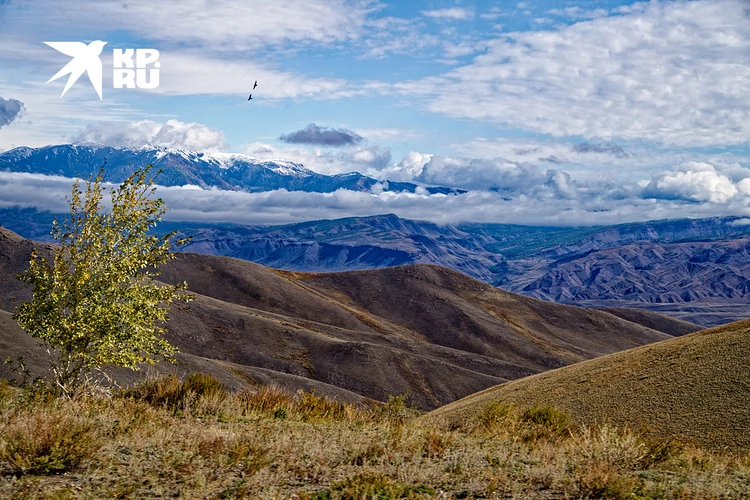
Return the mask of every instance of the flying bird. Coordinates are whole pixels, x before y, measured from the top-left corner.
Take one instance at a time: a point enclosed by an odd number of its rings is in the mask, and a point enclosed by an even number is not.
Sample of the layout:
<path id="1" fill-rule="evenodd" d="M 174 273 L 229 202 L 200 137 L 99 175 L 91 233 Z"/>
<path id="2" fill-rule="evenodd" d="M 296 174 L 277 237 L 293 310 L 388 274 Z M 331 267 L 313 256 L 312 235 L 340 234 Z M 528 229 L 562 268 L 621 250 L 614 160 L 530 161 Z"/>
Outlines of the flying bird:
<path id="1" fill-rule="evenodd" d="M 248 98 L 248 102 L 250 100 L 252 100 L 252 94 L 250 94 Z"/>
<path id="2" fill-rule="evenodd" d="M 257 80 L 256 80 L 253 87 L 253 91 L 257 86 L 258 84 Z"/>
<path id="3" fill-rule="evenodd" d="M 107 42 L 96 40 L 87 45 L 81 42 L 43 42 L 57 51 L 74 58 L 67 64 L 46 83 L 49 83 L 67 74 L 71 74 L 61 95 L 61 99 L 84 72 L 86 72 L 89 79 L 102 101 L 102 64 L 99 57 L 103 49 Z"/>

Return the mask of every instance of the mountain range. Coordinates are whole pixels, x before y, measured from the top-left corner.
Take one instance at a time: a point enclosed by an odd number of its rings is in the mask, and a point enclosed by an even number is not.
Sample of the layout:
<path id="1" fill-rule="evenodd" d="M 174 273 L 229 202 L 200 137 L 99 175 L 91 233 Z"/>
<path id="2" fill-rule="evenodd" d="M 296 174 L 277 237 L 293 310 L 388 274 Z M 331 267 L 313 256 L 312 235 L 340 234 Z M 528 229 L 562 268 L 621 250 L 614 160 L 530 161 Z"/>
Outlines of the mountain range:
<path id="1" fill-rule="evenodd" d="M 282 270 L 306 272 L 331 272 L 372 269 L 409 264 L 432 264 L 451 268 L 506 290 L 546 300 L 599 308 L 640 308 L 671 315 L 706 327 L 750 317 L 750 220 L 738 217 L 654 221 L 595 227 L 539 227 L 504 224 L 472 224 L 444 225 L 404 219 L 388 214 L 376 216 L 314 221 L 276 226 L 245 226 L 167 221 L 160 226 L 163 231 L 174 230 L 192 239 L 185 251 L 239 258 Z M 199 153 L 165 148 L 116 148 L 93 145 L 62 145 L 36 149 L 19 148 L 0 154 L 0 169 L 71 177 L 91 175 L 107 160 L 107 177 L 114 182 L 126 178 L 135 168 L 150 163 L 163 171 L 158 182 L 168 185 L 187 185 L 254 192 L 275 189 L 328 192 L 338 189 L 369 191 L 377 184 L 380 188 L 414 192 L 418 186 L 412 183 L 383 183 L 356 173 L 334 176 L 320 175 L 296 163 L 280 161 L 263 162 L 244 155 Z M 0 208 L 1 224 L 27 238 L 48 241 L 53 214 L 15 207 Z M 450 188 L 426 187 L 432 192 L 452 193 Z"/>
<path id="2" fill-rule="evenodd" d="M 652 310 L 704 326 L 712 326 L 749 317 L 750 263 L 750 228 L 738 217 L 658 221 L 589 228 L 558 228 L 487 224 L 442 225 L 402 219 L 392 215 L 316 221 L 278 226 L 239 226 L 164 222 L 160 229 L 176 231 L 192 238 L 185 251 L 240 258 L 278 269 L 307 272 L 329 272 L 372 269 L 409 264 L 432 264 L 451 268 L 506 290 L 546 300 L 600 308 L 636 308 Z M 48 241 L 53 215 L 31 209 L 0 209 L 2 225 L 28 238 Z"/>
<path id="3" fill-rule="evenodd" d="M 0 171 L 23 172 L 85 179 L 98 173 L 100 168 L 106 164 L 106 180 L 115 183 L 122 182 L 136 169 L 149 164 L 161 172 L 158 177 L 158 183 L 165 186 L 183 186 L 188 185 L 234 191 L 260 192 L 281 189 L 296 191 L 328 193 L 341 189 L 370 192 L 376 185 L 384 191 L 397 191 L 416 192 L 417 183 L 380 181 L 355 172 L 330 176 L 317 173 L 298 163 L 281 160 L 263 161 L 248 155 L 228 153 L 207 153 L 162 147 L 120 148 L 94 144 L 63 144 L 37 148 L 21 147 L 0 153 Z M 461 190 L 436 186 L 422 186 L 429 193 L 455 193 Z"/>

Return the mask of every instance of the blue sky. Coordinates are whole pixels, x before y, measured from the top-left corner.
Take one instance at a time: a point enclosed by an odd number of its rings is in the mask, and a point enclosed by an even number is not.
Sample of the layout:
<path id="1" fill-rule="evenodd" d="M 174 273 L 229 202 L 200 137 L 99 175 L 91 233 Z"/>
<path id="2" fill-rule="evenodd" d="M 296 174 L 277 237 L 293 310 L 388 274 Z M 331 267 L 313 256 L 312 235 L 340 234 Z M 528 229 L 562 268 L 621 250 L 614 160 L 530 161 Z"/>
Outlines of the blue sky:
<path id="1" fill-rule="evenodd" d="M 749 214 L 748 136 L 750 121 L 750 3 L 744 0 L 606 1 L 472 1 L 268 0 L 166 1 L 0 0 L 0 119 L 0 150 L 86 140 L 119 145 L 155 145 L 201 150 L 246 153 L 262 159 L 279 158 L 300 162 L 321 173 L 361 172 L 377 178 L 449 185 L 479 192 L 507 191 L 517 201 L 549 205 L 551 211 L 512 220 L 502 208 L 481 219 L 540 223 L 571 222 L 592 223 L 663 217 Z M 44 41 L 89 41 L 107 40 L 104 53 L 104 97 L 101 102 L 85 76 L 61 99 L 65 79 L 45 83 L 70 59 L 45 45 Z M 111 49 L 128 47 L 160 50 L 161 84 L 157 90 L 111 89 Z M 279 139 L 311 125 L 356 134 L 361 140 L 343 145 L 291 143 Z M 559 218 L 560 204 L 573 208 L 570 217 Z M 250 103 L 245 99 L 256 78 L 259 84 Z M 400 215 L 423 215 L 426 210 L 404 211 Z"/>

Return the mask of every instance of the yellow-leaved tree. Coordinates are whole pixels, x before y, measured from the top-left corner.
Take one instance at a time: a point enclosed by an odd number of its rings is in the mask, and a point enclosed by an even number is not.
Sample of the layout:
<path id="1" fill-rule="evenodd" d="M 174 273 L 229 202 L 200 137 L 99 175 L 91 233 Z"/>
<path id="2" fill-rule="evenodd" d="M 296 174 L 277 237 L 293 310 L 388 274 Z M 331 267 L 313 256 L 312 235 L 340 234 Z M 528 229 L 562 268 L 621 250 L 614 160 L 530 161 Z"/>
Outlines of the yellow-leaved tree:
<path id="1" fill-rule="evenodd" d="M 61 225 L 55 220 L 52 233 L 57 243 L 51 261 L 34 251 L 27 271 L 19 275 L 19 279 L 33 286 L 32 300 L 19 305 L 14 317 L 23 329 L 42 342 L 50 356 L 50 370 L 53 384 L 58 393 L 70 395 L 85 381 L 90 381 L 97 372 L 108 378 L 107 368 L 118 367 L 137 369 L 141 363 L 154 364 L 159 358 L 170 359 L 177 349 L 163 338 L 168 306 L 175 300 L 191 300 L 192 296 L 185 292 L 188 284 L 166 285 L 155 281 L 160 266 L 173 258 L 172 247 L 182 245 L 184 240 L 173 242 L 174 233 L 158 236 L 149 232 L 161 219 L 166 210 L 163 200 L 155 197 L 155 187 L 150 165 L 135 172 L 118 187 L 110 188 L 111 205 L 106 208 L 103 202 L 103 169 L 81 189 L 79 180 L 73 184 L 69 218 Z"/>

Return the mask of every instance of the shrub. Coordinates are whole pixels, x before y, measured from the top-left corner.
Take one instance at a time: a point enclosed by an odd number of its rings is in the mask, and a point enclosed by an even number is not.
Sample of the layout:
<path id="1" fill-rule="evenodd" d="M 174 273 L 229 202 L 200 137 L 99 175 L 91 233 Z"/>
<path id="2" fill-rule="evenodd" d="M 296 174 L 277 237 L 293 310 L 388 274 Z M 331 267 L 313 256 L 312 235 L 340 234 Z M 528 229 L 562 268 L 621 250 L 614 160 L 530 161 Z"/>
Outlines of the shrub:
<path id="1" fill-rule="evenodd" d="M 278 410 L 283 409 L 284 418 L 286 416 L 287 408 L 294 404 L 294 397 L 288 393 L 275 386 L 264 386 L 259 389 L 251 391 L 242 391 L 239 396 L 244 413 L 274 414 Z"/>
<path id="2" fill-rule="evenodd" d="M 402 395 L 395 396 L 389 395 L 387 402 L 381 409 L 382 415 L 386 420 L 393 424 L 398 425 L 405 423 L 407 419 L 408 419 L 418 413 L 407 405 L 408 394 L 400 394 Z"/>
<path id="3" fill-rule="evenodd" d="M 520 420 L 524 423 L 529 424 L 527 429 L 521 433 L 521 441 L 529 443 L 542 439 L 557 439 L 570 435 L 574 427 L 568 414 L 553 407 L 549 406 L 535 406 L 524 411 L 521 416 Z"/>
<path id="4" fill-rule="evenodd" d="M 40 410 L 32 415 L 18 414 L 8 423 L 0 437 L 0 464 L 7 473 L 18 475 L 27 474 L 54 474 L 70 470 L 93 456 L 102 444 L 92 425 L 63 410 Z"/>
<path id="5" fill-rule="evenodd" d="M 500 425 L 508 424 L 514 417 L 515 408 L 513 405 L 500 402 L 493 402 L 486 406 L 477 419 L 480 426 L 486 429 L 492 429 Z"/>
<path id="6" fill-rule="evenodd" d="M 147 403 L 155 407 L 163 407 L 176 414 L 182 411 L 188 411 L 193 403 L 200 399 L 226 399 L 227 393 L 221 382 L 211 375 L 198 372 L 188 374 L 186 379 L 182 380 L 174 375 L 170 375 L 158 378 L 151 378 L 122 393 L 123 397 L 130 397 Z"/>

